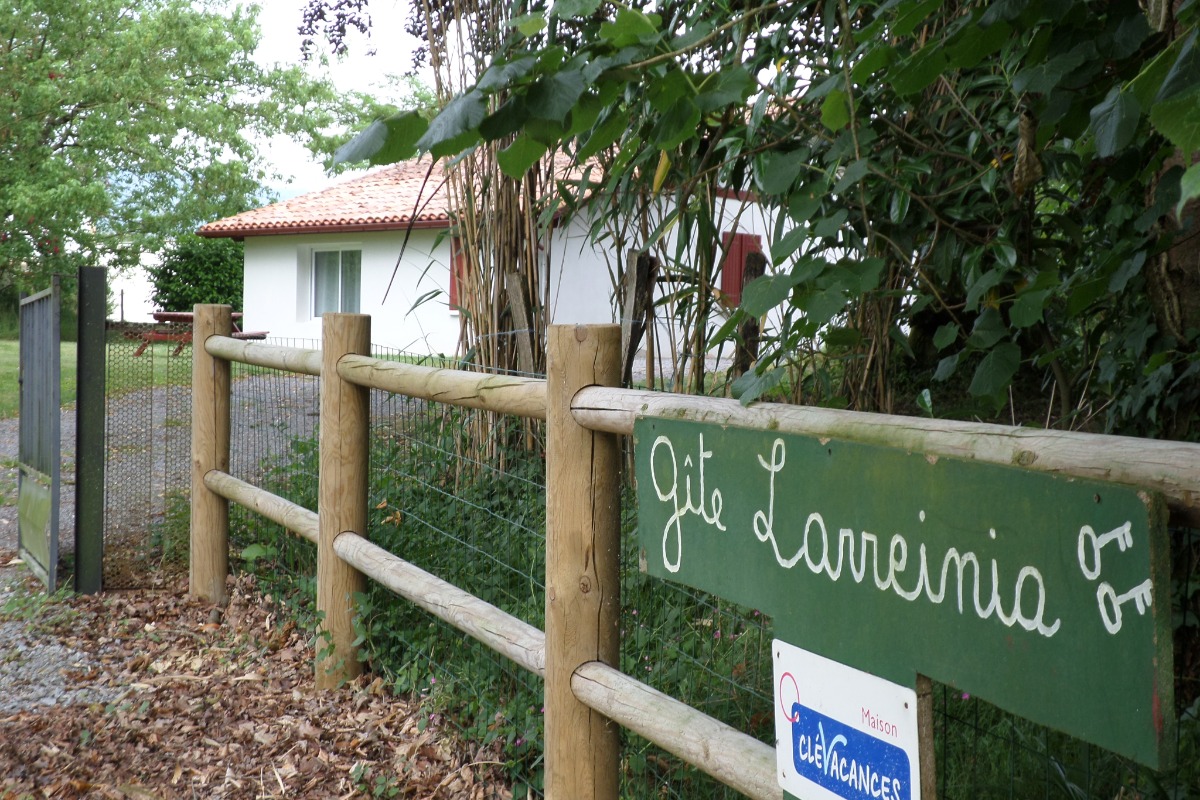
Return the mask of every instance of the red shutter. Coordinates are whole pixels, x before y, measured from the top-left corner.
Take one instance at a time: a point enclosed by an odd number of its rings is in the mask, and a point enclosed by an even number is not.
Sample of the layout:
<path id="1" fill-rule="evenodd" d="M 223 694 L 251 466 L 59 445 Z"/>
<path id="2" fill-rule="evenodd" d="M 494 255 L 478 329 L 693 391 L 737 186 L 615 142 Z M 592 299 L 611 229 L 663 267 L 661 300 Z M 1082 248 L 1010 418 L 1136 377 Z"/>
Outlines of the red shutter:
<path id="1" fill-rule="evenodd" d="M 720 288 L 726 304 L 732 307 L 740 305 L 744 279 L 745 259 L 748 254 L 761 252 L 761 238 L 754 234 L 734 232 L 724 232 L 722 236 L 722 245 L 724 252 L 724 258 L 721 269 L 721 284 Z"/>

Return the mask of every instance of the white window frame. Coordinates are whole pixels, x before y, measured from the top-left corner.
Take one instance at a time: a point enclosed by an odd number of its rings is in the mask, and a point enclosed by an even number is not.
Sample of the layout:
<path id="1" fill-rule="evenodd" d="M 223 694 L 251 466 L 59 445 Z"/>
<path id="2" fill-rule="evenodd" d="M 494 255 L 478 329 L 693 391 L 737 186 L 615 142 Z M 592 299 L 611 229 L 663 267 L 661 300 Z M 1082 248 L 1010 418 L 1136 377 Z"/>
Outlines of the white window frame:
<path id="1" fill-rule="evenodd" d="M 338 274 L 337 307 L 339 311 L 345 308 L 344 269 L 343 255 L 349 252 L 358 253 L 358 295 L 355 299 L 355 310 L 351 313 L 358 313 L 362 306 L 362 249 L 360 245 L 330 244 L 312 247 L 309 252 L 307 262 L 308 279 L 307 283 L 308 293 L 307 310 L 310 319 L 316 319 L 321 316 L 316 307 L 318 294 L 317 289 L 317 258 L 320 253 L 338 253 Z"/>

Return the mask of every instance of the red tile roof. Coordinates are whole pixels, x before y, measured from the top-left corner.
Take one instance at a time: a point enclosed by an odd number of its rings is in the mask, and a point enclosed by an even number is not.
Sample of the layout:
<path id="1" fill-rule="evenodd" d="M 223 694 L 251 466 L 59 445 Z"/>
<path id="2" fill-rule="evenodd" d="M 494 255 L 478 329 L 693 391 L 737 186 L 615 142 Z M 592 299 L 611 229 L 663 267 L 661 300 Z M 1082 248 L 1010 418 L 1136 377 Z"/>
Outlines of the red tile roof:
<path id="1" fill-rule="evenodd" d="M 308 233 L 340 233 L 404 229 L 411 225 L 416 228 L 443 228 L 449 226 L 449 197 L 440 167 L 430 172 L 431 162 L 427 157 L 390 165 L 323 189 L 206 224 L 197 230 L 198 235 L 214 238 L 237 238 L 256 236 Z"/>

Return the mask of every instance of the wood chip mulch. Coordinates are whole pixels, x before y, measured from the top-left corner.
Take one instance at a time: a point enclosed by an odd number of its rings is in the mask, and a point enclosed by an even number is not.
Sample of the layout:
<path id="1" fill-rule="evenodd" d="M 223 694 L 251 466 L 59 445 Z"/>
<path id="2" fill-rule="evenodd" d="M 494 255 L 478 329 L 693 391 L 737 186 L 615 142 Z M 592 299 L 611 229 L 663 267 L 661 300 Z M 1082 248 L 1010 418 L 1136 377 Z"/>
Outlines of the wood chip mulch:
<path id="1" fill-rule="evenodd" d="M 70 612 L 51 615 L 50 628 L 37 633 L 94 656 L 93 669 L 63 668 L 67 679 L 126 689 L 121 700 L 87 705 L 55 706 L 0 716 L 0 800 L 35 798 L 331 798 L 377 797 L 511 800 L 498 747 L 471 751 L 445 732 L 438 717 L 415 701 L 390 695 L 381 679 L 366 677 L 336 691 L 318 692 L 313 687 L 313 650 L 308 639 L 258 594 L 251 576 L 231 581 L 231 602 L 221 610 L 179 594 L 135 592 L 66 599 Z"/>

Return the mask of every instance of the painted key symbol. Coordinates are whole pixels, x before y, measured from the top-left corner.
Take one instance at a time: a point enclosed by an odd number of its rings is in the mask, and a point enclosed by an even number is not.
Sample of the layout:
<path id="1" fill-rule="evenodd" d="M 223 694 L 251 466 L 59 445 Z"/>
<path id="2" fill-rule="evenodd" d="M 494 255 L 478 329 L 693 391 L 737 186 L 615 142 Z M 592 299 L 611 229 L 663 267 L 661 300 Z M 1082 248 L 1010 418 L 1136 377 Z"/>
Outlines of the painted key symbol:
<path id="1" fill-rule="evenodd" d="M 1121 553 L 1132 546 L 1131 522 L 1127 522 L 1123 525 L 1102 535 L 1097 535 L 1091 526 L 1085 525 L 1080 529 L 1077 546 L 1078 562 L 1085 577 L 1089 580 L 1094 580 L 1098 578 L 1101 572 L 1101 549 L 1115 541 Z M 1090 539 L 1092 566 L 1087 565 L 1087 544 Z"/>
<path id="2" fill-rule="evenodd" d="M 1118 595 L 1113 587 L 1108 582 L 1102 582 L 1097 589 L 1097 599 L 1104 624 L 1110 634 L 1115 634 L 1122 628 L 1122 606 L 1126 603 L 1132 601 L 1139 615 L 1144 615 L 1152 602 L 1151 587 L 1153 582 L 1149 579 L 1122 594 Z"/>

